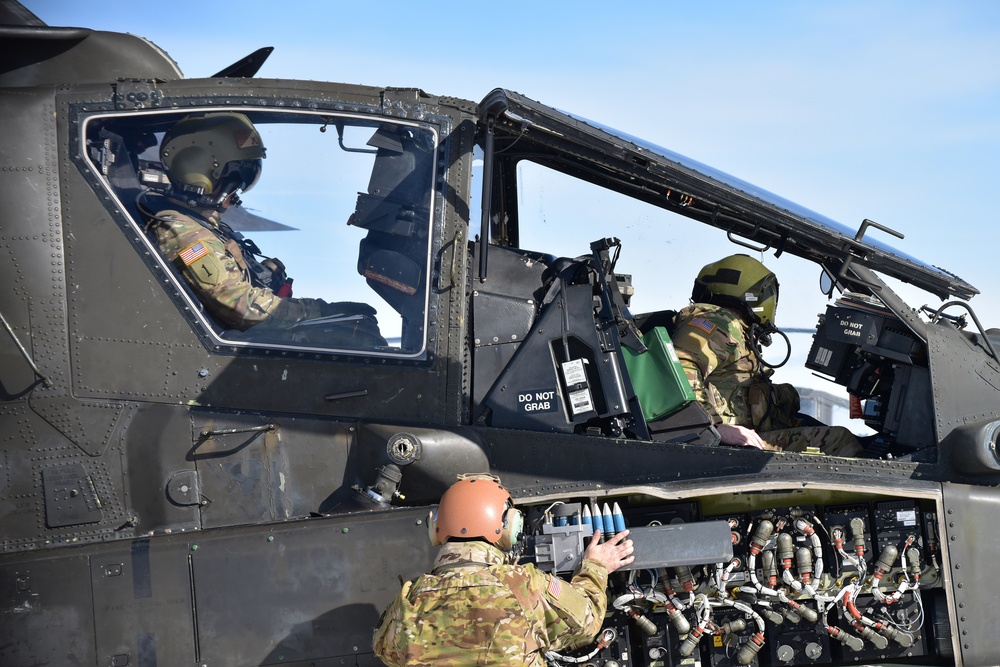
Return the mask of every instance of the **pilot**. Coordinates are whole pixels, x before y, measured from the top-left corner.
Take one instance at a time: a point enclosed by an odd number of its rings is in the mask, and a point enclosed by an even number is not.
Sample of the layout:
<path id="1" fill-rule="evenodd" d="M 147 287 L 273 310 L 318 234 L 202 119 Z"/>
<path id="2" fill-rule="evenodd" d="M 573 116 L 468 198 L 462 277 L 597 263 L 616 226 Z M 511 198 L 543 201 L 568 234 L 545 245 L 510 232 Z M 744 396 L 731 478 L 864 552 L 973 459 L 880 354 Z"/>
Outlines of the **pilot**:
<path id="1" fill-rule="evenodd" d="M 236 193 L 249 191 L 259 178 L 265 150 L 259 133 L 246 116 L 238 113 L 222 112 L 198 116 L 188 116 L 175 123 L 164 135 L 160 148 L 160 157 L 171 186 L 166 198 L 145 198 L 143 202 L 148 225 L 166 259 L 176 266 L 208 312 L 224 327 L 244 331 L 254 327 L 288 327 L 305 320 L 337 316 L 352 318 L 355 325 L 366 328 L 371 340 L 384 341 L 378 333 L 374 309 L 366 304 L 349 302 L 327 303 L 321 299 L 291 298 L 290 284 L 280 260 L 269 258 L 259 262 L 254 256 L 258 248 L 221 221 L 223 211 L 230 206 L 240 204 Z"/>
<path id="2" fill-rule="evenodd" d="M 760 341 L 777 330 L 774 324 L 779 288 L 777 277 L 760 262 L 746 255 L 736 254 L 705 266 L 696 278 L 692 294 L 693 304 L 680 311 L 675 319 L 673 343 L 683 368 L 697 399 L 713 419 L 723 444 L 773 450 L 800 451 L 813 447 L 828 455 L 857 456 L 863 449 L 856 437 L 844 427 L 824 425 L 808 416 L 798 414 L 800 396 L 792 385 L 771 383 L 772 368 L 761 362 L 759 351 Z"/>
<path id="3" fill-rule="evenodd" d="M 608 574 L 633 561 L 633 546 L 624 530 L 602 544 L 599 531 L 595 533 L 571 582 L 538 570 L 533 564 L 517 565 L 512 552 L 520 539 L 524 518 L 497 477 L 489 475 L 463 475 L 446 491 L 428 526 L 432 543 L 440 546 L 432 572 L 407 583 L 383 614 L 374 635 L 374 652 L 388 665 L 545 665 L 545 651 L 584 646 L 593 642 L 604 621 L 607 604 L 606 591 Z"/>

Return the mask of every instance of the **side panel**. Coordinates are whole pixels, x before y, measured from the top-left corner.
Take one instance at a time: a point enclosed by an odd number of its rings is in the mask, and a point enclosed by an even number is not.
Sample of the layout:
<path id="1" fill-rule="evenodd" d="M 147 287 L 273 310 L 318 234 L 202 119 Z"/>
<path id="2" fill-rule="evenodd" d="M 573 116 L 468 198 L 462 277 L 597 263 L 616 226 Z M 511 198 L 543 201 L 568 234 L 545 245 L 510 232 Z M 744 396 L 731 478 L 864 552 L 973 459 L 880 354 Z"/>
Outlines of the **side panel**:
<path id="1" fill-rule="evenodd" d="M 0 564 L 0 664 L 13 666 L 22 665 L 95 665 L 96 661 L 93 639 L 94 619 L 90 580 L 90 559 L 84 555 L 75 554 L 67 556 Z"/>
<path id="2" fill-rule="evenodd" d="M 0 293 L 0 312 L 18 340 L 45 374 L 56 382 L 65 371 L 66 361 L 60 337 L 65 335 L 62 306 L 65 289 L 65 280 L 58 259 L 62 248 L 55 120 L 51 92 L 42 90 L 34 92 L 0 93 L 4 121 L 0 126 L 0 271 L 4 286 Z M 23 398 L 37 380 L 11 336 L 0 331 L 0 402 Z"/>
<path id="3" fill-rule="evenodd" d="M 1000 551 L 1000 532 L 996 528 L 996 520 L 1000 513 L 1000 489 L 950 484 L 943 484 L 944 515 L 940 523 L 948 548 L 952 586 L 956 609 L 954 616 L 963 665 L 970 667 L 996 665 L 1000 651 L 1000 606 L 997 602 L 996 586 L 986 584 L 995 581 L 997 555 Z"/>
<path id="4" fill-rule="evenodd" d="M 939 440 L 943 440 L 956 428 L 975 422 L 983 422 L 995 419 L 997 401 L 1000 397 L 1000 366 L 979 348 L 970 343 L 960 332 L 946 325 L 928 327 L 928 342 L 931 377 L 933 384 L 936 409 L 936 428 Z"/>
<path id="5" fill-rule="evenodd" d="M 241 664 L 272 664 L 371 653 L 371 637 L 382 610 L 400 588 L 399 577 L 410 578 L 430 563 L 431 551 L 422 519 L 427 513 L 416 510 L 390 519 L 371 521 L 362 516 L 309 530 L 291 527 L 229 539 L 210 538 L 199 542 L 191 560 L 198 613 L 200 656 L 210 665 Z"/>
<path id="6" fill-rule="evenodd" d="M 120 544 L 113 550 L 96 554 L 90 558 L 94 602 L 95 640 L 99 665 L 151 665 L 180 662 L 181 656 L 193 656 L 195 636 L 192 627 L 192 595 L 186 545 L 178 543 L 160 546 L 152 539 L 141 539 L 130 543 Z"/>
<path id="7" fill-rule="evenodd" d="M 4 121 L 0 126 L 0 229 L 0 312 L 10 329 L 0 330 L 0 526 L 0 551 L 21 550 L 68 542 L 94 540 L 113 533 L 126 521 L 121 491 L 122 457 L 116 446 L 127 417 L 125 406 L 100 396 L 81 402 L 72 396 L 66 303 L 68 287 L 63 258 L 64 244 L 63 209 L 58 165 L 66 147 L 57 136 L 57 109 L 52 88 L 0 92 Z M 52 642 L 54 649 L 66 648 L 65 655 L 75 655 L 70 632 Z M 41 578 L 33 576 L 26 601 L 36 600 Z M 90 621 L 58 613 L 63 623 L 90 625 Z M 90 588 L 64 582 L 66 590 L 90 593 Z M 49 382 L 48 386 L 31 370 L 31 361 Z M 78 576 L 60 572 L 52 581 Z"/>
<path id="8" fill-rule="evenodd" d="M 0 332 L 0 511 L 4 549 L 32 539 L 48 517 L 50 525 L 90 524 L 101 519 L 101 510 L 60 503 L 55 498 L 69 486 L 107 489 L 120 474 L 120 459 L 105 455 L 123 407 L 101 400 L 78 404 L 70 394 L 65 301 L 66 279 L 62 262 L 63 236 L 56 128 L 56 112 L 51 89 L 0 93 L 4 119 L 0 127 L 0 247 L 0 311 L 6 325 Z M 53 502 L 47 514 L 46 497 Z M 106 513 L 111 522 L 114 509 Z"/>
<path id="9" fill-rule="evenodd" d="M 429 569 L 433 559 L 424 521 L 426 508 L 385 513 L 361 513 L 339 519 L 315 518 L 305 521 L 136 540 L 131 542 L 75 548 L 42 560 L 7 555 L 0 562 L 0 663 L 6 667 L 81 665 L 263 665 L 299 663 L 322 665 L 379 664 L 372 654 L 371 637 L 380 614 L 399 590 L 400 582 Z"/>

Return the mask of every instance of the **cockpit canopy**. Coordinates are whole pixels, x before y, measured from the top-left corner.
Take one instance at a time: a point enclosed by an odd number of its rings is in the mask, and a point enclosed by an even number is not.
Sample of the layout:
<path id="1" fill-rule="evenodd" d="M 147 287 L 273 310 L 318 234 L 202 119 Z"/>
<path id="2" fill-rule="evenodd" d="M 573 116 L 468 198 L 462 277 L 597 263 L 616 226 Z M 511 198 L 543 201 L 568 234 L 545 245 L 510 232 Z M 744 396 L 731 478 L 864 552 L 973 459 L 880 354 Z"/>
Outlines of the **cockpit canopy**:
<path id="1" fill-rule="evenodd" d="M 324 113 L 227 109 L 223 115 L 249 117 L 268 150 L 258 178 L 243 207 L 225 208 L 221 220 L 236 236 L 251 273 L 269 273 L 277 264 L 290 277 L 284 297 L 322 299 L 328 303 L 363 303 L 374 307 L 381 336 L 357 337 L 358 315 L 312 318 L 284 328 L 255 326 L 242 331 L 230 328 L 214 317 L 160 252 L 149 232 L 149 211 L 157 208 L 164 199 L 193 197 L 189 192 L 178 192 L 160 158 L 164 134 L 192 111 L 94 115 L 85 122 L 86 154 L 106 189 L 128 214 L 128 222 L 148 247 L 150 261 L 169 278 L 179 302 L 186 304 L 204 335 L 219 344 L 418 357 L 425 352 L 433 188 L 439 137 L 434 127 L 413 122 Z M 259 281 L 268 286 L 267 275 Z"/>

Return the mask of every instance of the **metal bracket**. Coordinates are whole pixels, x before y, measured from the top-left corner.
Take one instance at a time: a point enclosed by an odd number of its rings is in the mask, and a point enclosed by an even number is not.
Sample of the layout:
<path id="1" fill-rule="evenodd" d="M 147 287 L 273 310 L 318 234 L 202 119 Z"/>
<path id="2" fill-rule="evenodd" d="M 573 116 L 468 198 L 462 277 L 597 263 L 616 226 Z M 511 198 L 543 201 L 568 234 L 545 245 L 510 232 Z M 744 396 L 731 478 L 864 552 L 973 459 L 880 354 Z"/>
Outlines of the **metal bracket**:
<path id="1" fill-rule="evenodd" d="M 763 254 L 771 248 L 770 244 L 766 244 L 762 246 L 755 246 L 745 241 L 740 240 L 734 237 L 732 230 L 727 230 L 727 237 L 729 241 L 735 244 Z M 753 233 L 756 234 L 759 229 L 759 225 L 757 225 Z"/>
<path id="2" fill-rule="evenodd" d="M 847 272 L 856 258 L 862 258 L 862 254 L 854 251 L 862 247 L 862 240 L 869 227 L 874 227 L 890 234 L 898 238 L 903 239 L 904 235 L 897 231 L 877 223 L 867 218 L 863 221 L 853 241 L 847 241 L 844 249 L 846 256 L 837 277 L 845 280 Z M 871 288 L 876 291 L 881 291 L 881 286 L 865 281 L 855 277 L 854 280 Z"/>
<path id="3" fill-rule="evenodd" d="M 726 230 L 728 240 L 733 243 L 751 250 L 762 254 L 766 252 L 771 248 L 770 243 L 760 246 L 756 246 L 751 244 L 747 241 L 740 240 L 734 237 L 732 228 Z M 754 239 L 760 230 L 760 223 L 756 221 L 752 223 L 752 231 L 747 234 L 736 232 L 741 236 L 747 239 Z M 717 227 L 718 207 L 714 207 L 712 213 L 712 225 Z M 738 219 L 732 220 L 742 225 L 751 226 L 751 223 Z"/>

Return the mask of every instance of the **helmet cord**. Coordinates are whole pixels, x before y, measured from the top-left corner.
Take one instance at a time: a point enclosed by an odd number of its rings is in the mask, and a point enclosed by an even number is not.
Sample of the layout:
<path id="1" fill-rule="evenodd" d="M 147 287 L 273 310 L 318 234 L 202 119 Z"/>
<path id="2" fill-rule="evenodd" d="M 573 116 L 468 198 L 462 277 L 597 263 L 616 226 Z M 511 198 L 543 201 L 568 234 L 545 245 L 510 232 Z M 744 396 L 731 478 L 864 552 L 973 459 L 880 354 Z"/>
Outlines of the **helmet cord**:
<path id="1" fill-rule="evenodd" d="M 791 353 L 791 345 L 788 336 L 782 331 L 772 324 L 764 325 L 760 325 L 756 323 L 751 323 L 750 328 L 750 347 L 761 366 L 774 369 L 782 367 L 789 361 Z M 762 354 L 761 345 L 766 347 L 771 345 L 772 339 L 772 334 L 776 334 L 784 338 L 786 346 L 786 353 L 783 359 L 778 363 L 772 364 L 765 361 Z"/>

